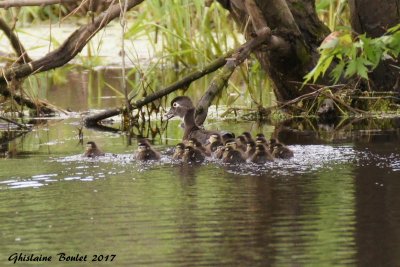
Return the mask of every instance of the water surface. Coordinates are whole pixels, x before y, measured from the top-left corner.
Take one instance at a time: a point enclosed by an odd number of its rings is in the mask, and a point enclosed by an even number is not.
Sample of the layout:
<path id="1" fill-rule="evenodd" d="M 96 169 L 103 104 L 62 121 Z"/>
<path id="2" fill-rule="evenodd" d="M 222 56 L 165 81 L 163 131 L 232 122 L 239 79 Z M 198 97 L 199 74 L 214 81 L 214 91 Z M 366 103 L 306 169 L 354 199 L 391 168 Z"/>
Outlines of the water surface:
<path id="1" fill-rule="evenodd" d="M 190 166 L 174 163 L 164 154 L 160 163 L 140 164 L 131 159 L 136 144 L 128 145 L 128 137 L 120 133 L 107 133 L 84 129 L 84 141 L 94 140 L 109 154 L 94 160 L 81 158 L 83 147 L 79 142 L 77 131 L 80 119 L 52 120 L 29 133 L 10 142 L 7 147 L 7 155 L 0 159 L 0 266 L 13 264 L 6 259 L 13 253 L 52 255 L 54 260 L 41 266 L 72 266 L 71 263 L 58 262 L 57 254 L 61 252 L 71 255 L 88 255 L 88 261 L 95 255 L 116 255 L 112 265 L 121 266 L 400 266 L 399 211 L 400 169 L 399 131 L 394 122 L 392 129 L 376 131 L 354 129 L 336 133 L 308 131 L 289 131 L 287 126 L 258 125 L 254 123 L 209 122 L 208 128 L 234 130 L 238 133 L 248 129 L 254 134 L 260 131 L 277 136 L 294 150 L 296 156 L 290 160 L 278 160 L 264 166 L 224 166 L 217 162 L 208 162 L 199 166 Z M 155 147 L 162 152 L 180 140 L 181 132 L 176 121 L 169 124 L 166 132 L 154 139 Z M 18 262 L 17 266 L 33 265 L 35 263 Z M 87 262 L 73 264 L 73 266 L 87 266 Z"/>

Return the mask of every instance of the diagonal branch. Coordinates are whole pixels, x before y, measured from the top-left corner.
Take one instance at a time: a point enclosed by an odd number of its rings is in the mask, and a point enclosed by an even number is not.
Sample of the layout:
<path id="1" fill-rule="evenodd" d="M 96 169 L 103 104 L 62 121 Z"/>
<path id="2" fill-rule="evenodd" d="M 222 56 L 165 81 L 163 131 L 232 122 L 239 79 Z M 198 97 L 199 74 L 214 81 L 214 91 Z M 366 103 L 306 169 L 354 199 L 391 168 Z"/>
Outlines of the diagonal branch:
<path id="1" fill-rule="evenodd" d="M 10 41 L 11 44 L 18 57 L 19 58 L 17 62 L 20 63 L 26 63 L 32 61 L 31 59 L 26 52 L 21 42 L 20 42 L 18 37 L 13 31 L 1 17 L 0 19 L 0 28 L 5 34 Z"/>

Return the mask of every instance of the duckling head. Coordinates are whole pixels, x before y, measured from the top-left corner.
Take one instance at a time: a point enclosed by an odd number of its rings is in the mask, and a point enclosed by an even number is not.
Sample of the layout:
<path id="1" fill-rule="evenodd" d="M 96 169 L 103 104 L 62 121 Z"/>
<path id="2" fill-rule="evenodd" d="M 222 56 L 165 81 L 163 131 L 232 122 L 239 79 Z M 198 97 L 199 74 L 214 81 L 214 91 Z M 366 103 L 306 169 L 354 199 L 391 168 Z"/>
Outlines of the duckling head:
<path id="1" fill-rule="evenodd" d="M 175 147 L 175 152 L 179 152 L 180 153 L 184 151 L 185 149 L 185 145 L 182 143 L 178 143 Z"/>
<path id="2" fill-rule="evenodd" d="M 210 144 L 214 143 L 215 142 L 220 141 L 221 138 L 220 137 L 218 134 L 212 134 L 209 138 L 208 140 Z"/>
<path id="3" fill-rule="evenodd" d="M 237 149 L 237 144 L 235 140 L 233 139 L 229 139 L 231 140 L 227 140 L 225 143 L 225 147 L 227 148 L 231 147 L 233 149 Z"/>
<path id="4" fill-rule="evenodd" d="M 142 142 L 138 144 L 138 152 L 142 152 L 146 151 L 150 148 L 149 144 L 145 142 Z"/>
<path id="5" fill-rule="evenodd" d="M 193 103 L 189 97 L 185 96 L 178 96 L 171 101 L 171 107 L 169 111 L 163 116 L 168 120 L 176 116 L 183 118 L 189 109 L 193 109 L 194 107 Z"/>
<path id="6" fill-rule="evenodd" d="M 90 141 L 88 142 L 87 142 L 86 146 L 86 150 L 95 149 L 97 148 L 97 145 L 94 143 L 96 142 Z"/>

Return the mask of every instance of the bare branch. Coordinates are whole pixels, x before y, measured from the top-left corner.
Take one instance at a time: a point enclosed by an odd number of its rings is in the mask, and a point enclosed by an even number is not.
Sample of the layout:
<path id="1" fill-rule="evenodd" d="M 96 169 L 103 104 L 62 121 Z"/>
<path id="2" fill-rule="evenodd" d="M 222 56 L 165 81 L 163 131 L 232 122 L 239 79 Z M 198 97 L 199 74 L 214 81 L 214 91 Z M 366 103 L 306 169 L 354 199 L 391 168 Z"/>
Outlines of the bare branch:
<path id="1" fill-rule="evenodd" d="M 4 8 L 6 9 L 10 7 L 14 7 L 33 6 L 43 6 L 57 4 L 72 3 L 78 1 L 76 0 L 6 0 L 0 2 L 0 8 Z"/>
<path id="2" fill-rule="evenodd" d="M 5 34 L 10 41 L 13 48 L 19 58 L 17 62 L 20 63 L 26 63 L 32 61 L 30 57 L 28 55 L 21 42 L 20 42 L 18 37 L 13 31 L 7 24 L 4 20 L 0 18 L 0 28 Z"/>
<path id="3" fill-rule="evenodd" d="M 10 92 L 5 85 L 6 80 L 18 79 L 23 78 L 31 74 L 45 71 L 62 66 L 67 63 L 77 55 L 85 46 L 94 35 L 108 24 L 112 20 L 120 15 L 121 9 L 119 4 L 116 4 L 109 7 L 107 11 L 98 16 L 93 22 L 83 26 L 71 34 L 67 40 L 58 48 L 37 60 L 8 69 L 5 70 L 0 76 L 0 94 L 7 96 L 11 96 Z M 14 99 L 20 104 L 27 104 L 28 108 L 32 106 L 41 109 L 32 101 L 21 96 L 14 96 Z M 127 0 L 127 10 L 131 9 L 145 0 Z"/>

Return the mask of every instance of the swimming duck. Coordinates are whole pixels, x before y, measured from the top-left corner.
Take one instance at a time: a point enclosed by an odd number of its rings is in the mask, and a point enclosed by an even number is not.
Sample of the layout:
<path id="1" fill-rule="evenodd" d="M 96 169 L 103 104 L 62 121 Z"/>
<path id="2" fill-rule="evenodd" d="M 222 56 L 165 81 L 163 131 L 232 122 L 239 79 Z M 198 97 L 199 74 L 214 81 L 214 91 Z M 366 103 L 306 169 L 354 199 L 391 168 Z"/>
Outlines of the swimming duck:
<path id="1" fill-rule="evenodd" d="M 223 155 L 225 150 L 225 146 L 221 145 L 220 144 L 212 155 L 213 158 L 218 159 L 222 159 L 223 157 Z"/>
<path id="2" fill-rule="evenodd" d="M 262 136 L 258 136 L 260 137 L 257 137 L 255 141 L 256 145 L 261 145 L 265 146 L 265 147 L 268 151 L 270 148 L 269 143 L 268 145 L 268 140 L 264 137 Z"/>
<path id="3" fill-rule="evenodd" d="M 208 131 L 200 128 L 195 122 L 195 108 L 190 98 L 185 96 L 179 96 L 171 101 L 171 109 L 165 115 L 166 118 L 169 119 L 176 116 L 183 118 L 183 123 L 184 130 L 183 141 L 188 140 L 191 138 L 196 138 L 200 143 L 204 145 L 212 134 L 217 133 L 213 131 Z"/>
<path id="4" fill-rule="evenodd" d="M 187 146 L 186 148 L 185 146 L 185 151 L 183 155 L 183 161 L 186 163 L 202 163 L 205 159 L 205 157 L 201 151 L 191 146 Z"/>
<path id="5" fill-rule="evenodd" d="M 218 146 L 222 145 L 221 136 L 218 134 L 213 134 L 209 137 L 208 142 L 205 147 L 207 154 L 211 155 L 216 151 Z"/>
<path id="6" fill-rule="evenodd" d="M 248 143 L 252 141 L 254 141 L 252 136 L 250 132 L 248 132 L 246 131 L 241 134 L 245 137 L 246 143 Z"/>
<path id="7" fill-rule="evenodd" d="M 272 156 L 276 158 L 284 159 L 288 159 L 293 157 L 294 155 L 293 151 L 288 148 L 282 144 L 280 143 L 276 143 L 273 148 Z"/>
<path id="8" fill-rule="evenodd" d="M 179 143 L 175 146 L 175 150 L 174 153 L 172 157 L 175 160 L 182 160 L 183 158 L 183 157 L 185 150 L 185 145 L 183 143 Z"/>
<path id="9" fill-rule="evenodd" d="M 254 153 L 251 157 L 249 161 L 253 163 L 259 164 L 263 164 L 269 161 L 273 161 L 273 158 L 269 151 L 267 150 L 265 146 L 261 144 L 257 144 L 255 148 L 255 152 Z"/>
<path id="10" fill-rule="evenodd" d="M 247 147 L 246 140 L 245 136 L 243 135 L 238 136 L 235 140 L 236 140 L 237 149 L 243 151 L 241 152 L 246 152 Z"/>
<path id="11" fill-rule="evenodd" d="M 256 143 L 253 141 L 249 141 L 247 144 L 245 155 L 246 159 L 250 159 L 252 157 L 256 150 Z"/>
<path id="12" fill-rule="evenodd" d="M 236 149 L 232 146 L 226 146 L 223 155 L 222 159 L 223 163 L 234 164 L 244 163 L 246 162 L 242 155 L 242 153 L 238 150 Z"/>
<path id="13" fill-rule="evenodd" d="M 87 143 L 86 150 L 83 156 L 86 157 L 94 157 L 103 156 L 105 155 L 97 146 L 95 142 L 91 141 L 90 141 L 88 142 Z"/>
<path id="14" fill-rule="evenodd" d="M 154 150 L 153 149 L 150 145 L 150 144 L 145 138 L 138 143 L 138 149 L 135 155 L 135 157 L 136 159 L 141 161 L 156 160 L 160 160 L 160 154 Z"/>
<path id="15" fill-rule="evenodd" d="M 191 146 L 197 149 L 202 152 L 205 156 L 211 156 L 211 153 L 208 153 L 205 147 L 195 138 L 190 138 L 188 142 L 189 143 L 188 146 Z"/>

